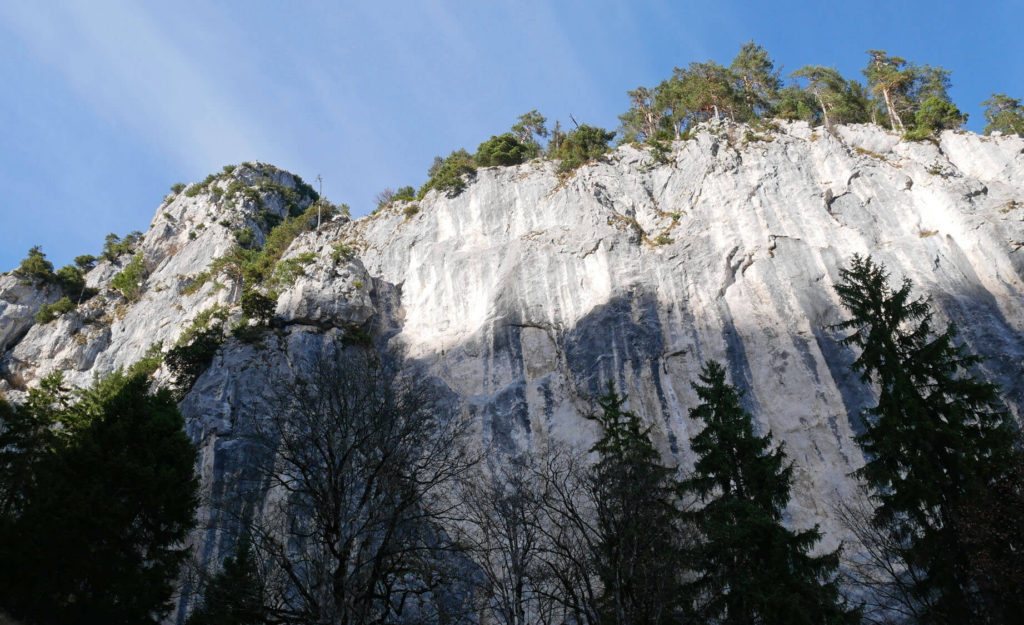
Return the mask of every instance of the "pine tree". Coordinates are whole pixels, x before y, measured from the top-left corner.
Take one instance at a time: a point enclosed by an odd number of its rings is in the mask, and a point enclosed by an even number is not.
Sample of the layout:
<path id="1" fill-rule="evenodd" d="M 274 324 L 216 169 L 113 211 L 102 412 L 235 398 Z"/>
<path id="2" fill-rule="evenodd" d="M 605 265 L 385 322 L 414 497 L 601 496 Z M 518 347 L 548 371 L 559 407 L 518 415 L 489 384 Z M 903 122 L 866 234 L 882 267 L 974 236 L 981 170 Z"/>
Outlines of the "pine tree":
<path id="1" fill-rule="evenodd" d="M 603 435 L 591 450 L 600 455 L 592 474 L 592 489 L 596 507 L 599 538 L 597 546 L 597 574 L 603 586 L 600 608 L 601 623 L 618 625 L 678 623 L 684 596 L 680 579 L 683 568 L 681 518 L 673 471 L 662 465 L 660 456 L 649 440 L 649 428 L 643 427 L 638 416 L 622 408 L 626 397 L 617 394 L 610 381 L 606 393 L 598 399 L 602 412 L 593 417 L 603 427 Z"/>
<path id="2" fill-rule="evenodd" d="M 982 103 L 986 108 L 984 114 L 987 124 L 984 129 L 984 134 L 989 135 L 993 132 L 1000 132 L 1005 135 L 1015 134 L 1024 137 L 1024 107 L 1019 99 L 1011 98 L 1005 94 L 999 94 L 993 93 L 990 98 Z"/>
<path id="3" fill-rule="evenodd" d="M 827 129 L 831 129 L 834 123 L 855 123 L 867 121 L 867 102 L 858 83 L 846 81 L 835 68 L 807 65 L 792 73 L 790 77 L 807 80 L 806 92 L 812 95 L 821 113 L 821 120 Z"/>
<path id="4" fill-rule="evenodd" d="M 559 137 L 553 135 L 552 142 L 559 138 L 558 146 L 551 156 L 562 160 L 558 170 L 563 173 L 574 170 L 589 161 L 600 157 L 608 151 L 608 143 L 615 137 L 615 132 L 609 132 L 602 128 L 582 124 L 570 132 Z"/>
<path id="5" fill-rule="evenodd" d="M 46 256 L 41 250 L 40 246 L 33 246 L 28 252 L 27 256 L 21 262 L 18 268 L 14 269 L 12 273 L 16 276 L 22 278 L 24 283 L 29 284 L 33 284 L 38 287 L 49 283 L 55 278 L 53 265 L 50 261 L 46 260 Z"/>
<path id="6" fill-rule="evenodd" d="M 659 106 L 658 89 L 649 89 L 639 85 L 635 90 L 627 91 L 631 104 L 630 110 L 618 116 L 622 124 L 620 132 L 620 143 L 640 142 L 649 141 L 656 138 L 665 115 L 664 111 Z"/>
<path id="7" fill-rule="evenodd" d="M 533 158 L 540 155 L 542 150 L 537 139 L 547 137 L 549 133 L 545 125 L 548 120 L 535 109 L 518 117 L 516 122 L 510 129 L 520 142 L 529 147 L 528 157 Z"/>
<path id="8" fill-rule="evenodd" d="M 883 50 L 868 50 L 871 60 L 863 72 L 868 81 L 868 85 L 874 95 L 882 97 L 888 117 L 890 128 L 902 132 L 906 129 L 900 115 L 904 112 L 900 105 L 904 95 L 913 81 L 913 75 L 906 67 L 907 61 L 900 57 L 890 56 Z"/>
<path id="9" fill-rule="evenodd" d="M 865 432 L 856 438 L 868 461 L 860 471 L 877 504 L 871 523 L 887 532 L 897 546 L 895 555 L 904 563 L 914 610 L 930 623 L 974 623 L 986 609 L 974 594 L 978 584 L 971 574 L 971 554 L 962 541 L 961 514 L 971 502 L 985 500 L 993 486 L 1011 476 L 1014 459 L 1012 422 L 993 385 L 973 378 L 969 371 L 981 360 L 957 344 L 955 325 L 937 333 L 929 300 L 911 297 L 912 284 L 906 280 L 895 291 L 889 287 L 887 271 L 867 257 L 854 256 L 850 267 L 842 270 L 836 292 L 852 317 L 837 327 L 851 332 L 842 341 L 861 350 L 853 366 L 865 383 L 874 383 L 879 393 L 877 405 L 866 414 Z"/>
<path id="10" fill-rule="evenodd" d="M 740 51 L 730 65 L 730 69 L 737 78 L 737 89 L 740 95 L 745 109 L 745 119 L 758 118 L 770 110 L 776 99 L 781 82 L 773 61 L 764 47 L 750 41 L 742 46 Z"/>
<path id="11" fill-rule="evenodd" d="M 734 87 L 736 76 L 728 69 L 713 61 L 702 63 L 692 63 L 686 68 L 675 68 L 673 78 L 678 84 L 677 94 L 683 104 L 682 108 L 697 120 L 721 119 L 723 114 L 735 122 L 735 112 L 739 99 Z"/>
<path id="12" fill-rule="evenodd" d="M 265 622 L 263 604 L 262 583 L 248 536 L 244 535 L 238 543 L 234 554 L 225 559 L 222 569 L 209 583 L 205 589 L 202 603 L 189 617 L 186 625 L 259 625 Z"/>
<path id="13" fill-rule="evenodd" d="M 690 418 L 702 420 L 707 426 L 692 440 L 692 449 L 698 456 L 693 475 L 682 484 L 683 491 L 697 495 L 706 505 L 691 514 L 704 540 L 694 551 L 697 579 L 693 584 L 701 616 L 713 622 L 726 624 L 809 625 L 855 622 L 858 614 L 845 611 L 834 576 L 838 563 L 838 551 L 814 557 L 808 554 L 822 536 L 817 528 L 793 532 L 782 525 L 782 513 L 790 497 L 793 470 L 781 447 L 772 450 L 772 435 L 755 436 L 751 415 L 740 406 L 740 393 L 725 381 L 725 369 L 718 363 L 710 360 L 704 367 L 694 388 L 702 402 L 690 411 Z"/>

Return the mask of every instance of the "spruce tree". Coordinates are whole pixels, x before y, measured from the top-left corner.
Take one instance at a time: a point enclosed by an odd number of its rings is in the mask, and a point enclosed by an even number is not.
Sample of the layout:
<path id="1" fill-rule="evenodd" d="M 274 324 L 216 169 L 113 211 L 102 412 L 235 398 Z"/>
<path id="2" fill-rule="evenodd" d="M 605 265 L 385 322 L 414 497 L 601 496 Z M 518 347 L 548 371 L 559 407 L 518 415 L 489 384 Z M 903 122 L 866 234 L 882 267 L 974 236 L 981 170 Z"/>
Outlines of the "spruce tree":
<path id="1" fill-rule="evenodd" d="M 771 435 L 755 436 L 752 416 L 740 406 L 741 394 L 725 381 L 725 370 L 718 362 L 708 361 L 694 386 L 701 403 L 690 411 L 690 418 L 703 421 L 706 426 L 692 441 L 692 449 L 698 456 L 693 475 L 682 483 L 683 492 L 695 494 L 705 506 L 691 514 L 704 540 L 693 551 L 697 577 L 692 586 L 698 600 L 698 612 L 703 619 L 722 624 L 813 625 L 855 622 L 858 614 L 844 610 L 834 574 L 838 566 L 838 551 L 814 557 L 808 554 L 822 536 L 817 527 L 803 531 L 789 531 L 782 523 L 782 513 L 790 498 L 793 468 L 781 447 L 773 449 Z"/>
<path id="2" fill-rule="evenodd" d="M 963 543 L 962 512 L 973 501 L 985 499 L 993 486 L 1012 476 L 1014 427 L 994 385 L 975 379 L 969 371 L 981 360 L 956 342 L 957 330 L 953 324 L 938 333 L 928 299 L 911 297 L 912 284 L 906 279 L 895 291 L 888 284 L 888 272 L 867 257 L 854 256 L 850 267 L 841 270 L 841 282 L 834 288 L 852 317 L 836 327 L 850 331 L 842 342 L 861 351 L 853 366 L 865 383 L 873 383 L 878 389 L 878 403 L 866 414 L 865 431 L 856 438 L 868 461 L 859 472 L 877 503 L 872 521 L 876 528 L 887 532 L 898 546 L 896 556 L 902 561 L 916 612 L 928 623 L 965 623 L 981 621 L 987 609 L 975 594 L 979 582 L 972 578 L 972 555 Z"/>
<path id="3" fill-rule="evenodd" d="M 202 604 L 192 613 L 187 621 L 187 625 L 259 625 L 265 622 L 262 587 L 262 583 L 248 536 L 243 536 L 236 546 L 234 554 L 225 559 L 222 569 L 207 585 L 204 592 Z"/>
<path id="4" fill-rule="evenodd" d="M 19 470 L 12 476 L 0 474 L 0 492 L 16 494 L 0 522 L 0 609 L 28 623 L 159 623 L 168 609 L 176 577 L 188 550 L 183 542 L 193 525 L 198 483 L 192 471 L 197 451 L 183 430 L 184 421 L 168 392 L 150 393 L 145 373 L 127 377 L 117 373 L 75 396 L 61 385 L 60 376 L 47 379 L 47 387 L 31 394 L 28 402 L 16 409 L 18 421 L 24 423 L 5 447 L 11 465 Z M 11 478 L 25 480 L 13 489 L 2 483 Z"/>
<path id="5" fill-rule="evenodd" d="M 600 455 L 591 475 L 599 538 L 596 550 L 597 573 L 603 588 L 599 609 L 601 624 L 630 625 L 641 623 L 653 625 L 678 622 L 685 601 L 681 579 L 683 567 L 683 535 L 674 471 L 661 463 L 660 456 L 649 440 L 649 428 L 643 427 L 637 415 L 622 408 L 626 397 L 618 395 L 610 381 L 606 392 L 598 401 L 602 411 L 593 417 L 602 426 L 603 435 L 591 450 Z"/>

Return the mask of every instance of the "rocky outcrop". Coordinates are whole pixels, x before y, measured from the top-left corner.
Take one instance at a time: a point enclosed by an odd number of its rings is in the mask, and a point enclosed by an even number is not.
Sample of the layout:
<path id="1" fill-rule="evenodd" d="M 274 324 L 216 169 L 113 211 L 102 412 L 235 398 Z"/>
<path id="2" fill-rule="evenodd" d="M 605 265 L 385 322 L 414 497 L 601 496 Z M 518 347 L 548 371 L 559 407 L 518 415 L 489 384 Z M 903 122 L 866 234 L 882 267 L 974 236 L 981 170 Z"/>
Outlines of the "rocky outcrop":
<path id="1" fill-rule="evenodd" d="M 512 452 L 552 437 L 588 446 L 595 433 L 586 419 L 592 398 L 609 378 L 629 395 L 629 407 L 649 422 L 665 459 L 685 465 L 692 460 L 688 442 L 697 426 L 686 415 L 697 400 L 690 384 L 706 359 L 724 361 L 763 431 L 772 431 L 797 466 L 790 520 L 798 527 L 820 522 L 836 544 L 829 507 L 850 489 L 849 473 L 864 462 L 852 437 L 872 396 L 848 369 L 855 355 L 839 343 L 834 324 L 844 316 L 833 290 L 840 269 L 853 254 L 870 254 L 935 302 L 943 320 L 957 323 L 971 349 L 988 357 L 980 372 L 1001 385 L 1016 415 L 1024 408 L 1024 251 L 1024 139 L 945 132 L 937 142 L 908 143 L 874 126 L 840 127 L 834 135 L 798 122 L 767 133 L 727 124 L 705 126 L 658 162 L 649 150 L 625 146 L 565 177 L 549 161 L 479 170 L 464 192 L 453 198 L 431 192 L 414 206 L 401 202 L 357 221 L 337 218 L 295 238 L 284 257 L 305 263 L 295 281 L 278 289 L 275 326 L 254 343 L 230 337 L 181 405 L 200 450 L 204 489 L 213 501 L 228 496 L 247 468 L 240 428 L 260 411 L 260 387 L 292 379 L 311 355 L 357 328 L 372 333 L 376 346 L 399 353 L 441 380 L 477 420 L 481 445 Z M 31 325 L 31 315 L 47 296 L 0 277 L 0 341 L 5 391 L 15 399 L 41 376 L 60 369 L 76 385 L 136 361 L 160 340 L 165 350 L 202 312 L 219 305 L 234 323 L 241 285 L 221 275 L 194 289 L 188 286 L 235 243 L 234 230 L 252 227 L 257 245 L 270 233 L 266 212 L 281 217 L 289 208 L 280 191 L 299 187 L 291 176 L 258 163 L 226 174 L 192 197 L 182 194 L 161 205 L 140 247 L 149 270 L 139 301 L 127 302 L 108 283 L 129 257 L 102 264 L 88 275 L 101 295 L 49 325 Z M 277 189 L 224 200 L 233 181 L 250 186 L 270 176 Z M 195 537 L 199 560 L 220 558 L 216 530 Z M 217 519 L 209 506 L 203 519 Z"/>

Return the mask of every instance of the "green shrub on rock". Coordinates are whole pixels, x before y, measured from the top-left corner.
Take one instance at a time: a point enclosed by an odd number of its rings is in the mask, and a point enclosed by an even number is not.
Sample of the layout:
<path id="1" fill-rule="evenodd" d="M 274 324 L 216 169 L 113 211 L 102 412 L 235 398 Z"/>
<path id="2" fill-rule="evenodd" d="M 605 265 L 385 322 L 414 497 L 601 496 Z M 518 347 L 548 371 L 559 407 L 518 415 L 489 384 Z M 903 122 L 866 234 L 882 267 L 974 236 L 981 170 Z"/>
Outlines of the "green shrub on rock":
<path id="1" fill-rule="evenodd" d="M 951 101 L 935 96 L 931 96 L 924 100 L 915 116 L 915 128 L 905 133 L 904 138 L 911 140 L 922 140 L 941 130 L 959 128 L 966 120 L 966 114 L 961 113 Z"/>
<path id="2" fill-rule="evenodd" d="M 276 299 L 264 295 L 254 290 L 246 290 L 241 297 L 241 308 L 244 315 L 250 318 L 256 319 L 265 325 L 275 313 L 276 303 Z"/>
<path id="3" fill-rule="evenodd" d="M 332 260 L 336 263 L 343 260 L 346 261 L 350 260 L 355 257 L 355 249 L 343 242 L 334 246 L 331 256 Z"/>
<path id="4" fill-rule="evenodd" d="M 602 128 L 582 124 L 567 134 L 561 141 L 552 156 L 562 161 L 558 169 L 562 172 L 573 171 L 585 163 L 606 153 L 609 148 L 609 143 L 614 137 L 616 133 Z"/>
<path id="5" fill-rule="evenodd" d="M 143 237 L 142 233 L 138 231 L 133 231 L 127 235 L 122 239 L 114 233 L 111 233 L 106 236 L 102 255 L 103 259 L 111 262 L 115 261 L 122 255 L 134 252 L 136 247 Z"/>
<path id="6" fill-rule="evenodd" d="M 86 291 L 84 272 L 80 268 L 73 265 L 66 265 L 58 270 L 55 275 L 55 279 L 65 294 L 74 299 L 79 300 L 85 295 Z"/>
<path id="7" fill-rule="evenodd" d="M 146 269 L 142 253 L 140 252 L 134 256 L 132 260 L 110 283 L 111 287 L 121 292 L 124 297 L 131 301 L 137 300 L 141 294 L 141 285 L 144 278 Z"/>
<path id="8" fill-rule="evenodd" d="M 450 198 L 456 197 L 464 190 L 466 183 L 462 176 L 474 174 L 476 168 L 473 158 L 464 148 L 453 152 L 437 166 L 431 168 L 431 177 L 420 189 L 417 197 L 421 199 L 432 189 L 444 193 Z"/>
<path id="9" fill-rule="evenodd" d="M 76 256 L 74 260 L 75 265 L 84 272 L 87 272 L 94 268 L 98 260 L 95 256 L 87 254 Z"/>
<path id="10" fill-rule="evenodd" d="M 63 314 L 71 311 L 75 309 L 75 305 L 68 296 L 64 296 L 52 304 L 45 305 L 41 307 L 35 316 L 35 322 L 42 324 L 47 324 Z"/>
<path id="11" fill-rule="evenodd" d="M 237 229 L 233 231 L 233 235 L 237 244 L 246 249 L 251 249 L 252 246 L 255 240 L 255 231 L 250 227 L 242 229 Z"/>
<path id="12" fill-rule="evenodd" d="M 416 190 L 411 186 L 404 186 L 395 191 L 391 199 L 393 201 L 410 201 L 416 199 Z"/>
<path id="13" fill-rule="evenodd" d="M 45 254 L 41 250 L 40 246 L 33 246 L 28 252 L 27 256 L 13 272 L 14 275 L 22 279 L 24 284 L 34 284 L 37 286 L 41 286 L 50 282 L 55 278 L 53 271 L 53 264 L 46 260 Z"/>
<path id="14" fill-rule="evenodd" d="M 210 365 L 224 339 L 222 323 L 215 323 L 211 327 L 197 331 L 189 343 L 173 347 L 164 357 L 164 362 L 174 377 L 178 398 L 183 397 L 192 387 L 197 379 Z"/>
<path id="15" fill-rule="evenodd" d="M 519 140 L 511 133 L 506 133 L 497 136 L 493 136 L 488 140 L 480 144 L 475 159 L 477 165 L 482 167 L 495 166 L 510 166 L 522 163 L 529 157 L 530 148 Z"/>

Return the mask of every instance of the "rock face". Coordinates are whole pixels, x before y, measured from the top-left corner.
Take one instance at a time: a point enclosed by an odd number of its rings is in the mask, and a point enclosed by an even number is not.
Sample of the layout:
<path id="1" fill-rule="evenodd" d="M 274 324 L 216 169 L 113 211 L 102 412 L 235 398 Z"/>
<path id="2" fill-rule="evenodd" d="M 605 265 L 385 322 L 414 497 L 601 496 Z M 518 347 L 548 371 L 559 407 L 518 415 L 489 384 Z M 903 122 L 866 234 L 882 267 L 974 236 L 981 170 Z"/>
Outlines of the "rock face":
<path id="1" fill-rule="evenodd" d="M 770 430 L 796 464 L 796 483 L 789 513 L 797 527 L 820 522 L 835 544 L 829 506 L 852 487 L 847 475 L 864 462 L 852 438 L 873 395 L 848 369 L 856 354 L 840 345 L 833 325 L 844 316 L 832 287 L 852 254 L 870 254 L 889 269 L 894 280 L 909 279 L 936 304 L 944 321 L 956 321 L 969 348 L 988 357 L 980 372 L 1001 386 L 1018 417 L 1024 407 L 1024 161 L 1024 139 L 945 132 L 938 142 L 907 143 L 875 126 L 840 127 L 835 136 L 797 122 L 759 138 L 743 126 L 711 125 L 675 145 L 663 163 L 646 150 L 625 146 L 563 178 L 549 161 L 478 170 L 461 195 L 451 198 L 432 192 L 414 206 L 402 202 L 354 222 L 340 216 L 295 239 L 283 258 L 304 262 L 301 275 L 278 291 L 277 328 L 254 345 L 230 337 L 180 406 L 200 447 L 204 492 L 215 505 L 246 472 L 246 457 L 237 430 L 259 410 L 261 386 L 289 381 L 310 357 L 359 326 L 373 334 L 376 347 L 400 353 L 444 382 L 477 420 L 481 445 L 511 453 L 552 437 L 587 447 L 596 433 L 584 416 L 607 379 L 629 394 L 629 406 L 648 422 L 666 459 L 686 466 L 692 459 L 688 441 L 698 426 L 686 417 L 696 398 L 690 383 L 708 358 L 724 361 L 763 431 Z M 130 303 L 109 289 L 109 281 L 131 257 L 98 266 L 87 278 L 102 294 L 49 325 L 31 324 L 35 309 L 56 296 L 27 288 L 11 277 L 0 278 L 1 390 L 17 401 L 40 377 L 58 370 L 79 386 L 139 359 L 159 340 L 167 349 L 200 313 L 217 305 L 236 318 L 240 286 L 223 275 L 191 290 L 187 286 L 235 243 L 232 231 L 250 226 L 259 244 L 268 232 L 267 213 L 280 216 L 289 209 L 280 192 L 298 185 L 291 175 L 257 163 L 222 176 L 192 198 L 182 194 L 161 204 L 140 248 L 149 271 L 140 300 Z M 215 528 L 195 537 L 201 563 L 223 557 Z M 270 179 L 278 186 L 227 200 L 230 185 Z"/>

